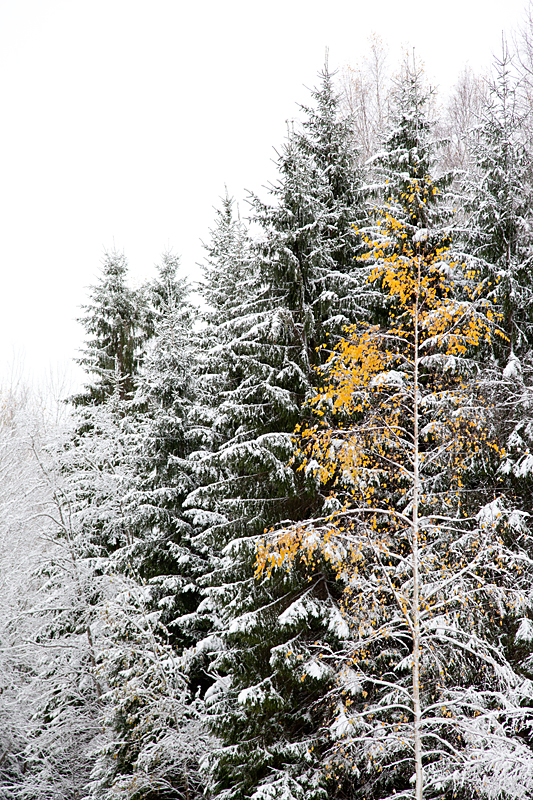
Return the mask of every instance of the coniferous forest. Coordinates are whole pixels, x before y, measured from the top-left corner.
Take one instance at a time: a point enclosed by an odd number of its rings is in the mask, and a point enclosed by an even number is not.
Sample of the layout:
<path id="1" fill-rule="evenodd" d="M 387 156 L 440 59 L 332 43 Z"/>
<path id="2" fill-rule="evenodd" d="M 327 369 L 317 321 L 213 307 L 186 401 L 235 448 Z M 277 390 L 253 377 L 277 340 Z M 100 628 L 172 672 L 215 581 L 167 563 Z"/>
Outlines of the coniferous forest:
<path id="1" fill-rule="evenodd" d="M 466 70 L 449 97 L 438 97 L 411 54 L 391 70 L 376 39 L 359 68 L 332 73 L 326 63 L 276 155 L 277 177 L 266 198 L 252 194 L 240 209 L 226 190 L 206 230 L 201 281 L 191 285 L 175 253 L 163 253 L 154 277 L 136 290 L 130 288 L 125 254 L 110 250 L 83 307 L 85 389 L 69 399 L 61 423 L 50 421 L 29 398 L 5 391 L 0 410 L 0 671 L 0 797 L 9 800 L 249 800 L 522 799 L 533 797 L 533 26 L 511 47 L 506 45 L 485 77 Z"/>

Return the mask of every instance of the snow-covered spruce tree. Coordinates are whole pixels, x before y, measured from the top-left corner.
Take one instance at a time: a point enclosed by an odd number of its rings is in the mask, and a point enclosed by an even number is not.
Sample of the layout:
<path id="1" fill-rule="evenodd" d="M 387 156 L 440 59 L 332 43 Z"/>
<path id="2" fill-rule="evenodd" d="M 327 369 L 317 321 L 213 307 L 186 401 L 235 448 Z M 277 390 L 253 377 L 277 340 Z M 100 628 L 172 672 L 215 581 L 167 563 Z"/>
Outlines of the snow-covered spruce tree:
<path id="1" fill-rule="evenodd" d="M 132 454 L 133 486 L 127 498 L 125 511 L 135 538 L 134 548 L 124 550 L 121 556 L 143 579 L 148 580 L 183 571 L 183 559 L 190 551 L 182 552 L 180 542 L 190 534 L 190 527 L 183 517 L 182 502 L 195 486 L 187 460 L 191 450 L 198 450 L 197 430 L 191 419 L 195 399 L 198 350 L 197 335 L 193 332 L 194 310 L 188 298 L 189 288 L 186 280 L 176 276 L 179 260 L 167 253 L 158 269 L 158 278 L 148 286 L 149 307 L 153 322 L 153 337 L 146 356 L 133 405 L 136 410 L 136 435 Z M 186 568 L 181 578 L 184 584 L 189 583 Z M 177 610 L 167 611 L 174 619 Z"/>
<path id="2" fill-rule="evenodd" d="M 57 525 L 56 547 L 65 554 L 64 562 L 50 564 L 49 592 L 63 592 L 62 575 L 70 581 L 72 599 L 65 603 L 64 613 L 58 611 L 43 627 L 42 637 L 66 641 L 65 653 L 72 653 L 72 658 L 62 656 L 62 646 L 57 651 L 60 662 L 50 664 L 50 691 L 43 689 L 43 700 L 50 695 L 46 712 L 48 716 L 35 747 L 56 729 L 58 744 L 62 738 L 58 725 L 70 714 L 70 725 L 84 727 L 89 733 L 92 729 L 86 718 L 91 716 L 97 729 L 102 732 L 100 716 L 107 701 L 103 697 L 105 680 L 99 681 L 96 702 L 76 682 L 78 674 L 84 670 L 87 657 L 94 673 L 101 651 L 94 634 L 100 624 L 102 607 L 114 593 L 109 574 L 112 568 L 111 554 L 132 543 L 133 534 L 127 517 L 125 499 L 133 484 L 131 456 L 136 434 L 135 417 L 128 412 L 145 341 L 143 298 L 126 286 L 127 265 L 123 254 L 107 253 L 105 259 L 101 279 L 92 291 L 82 322 L 87 334 L 86 347 L 79 361 L 85 368 L 91 381 L 83 393 L 70 399 L 76 408 L 72 420 L 72 428 L 54 451 L 56 464 L 47 468 L 56 507 L 50 513 Z M 54 703 L 54 688 L 62 678 L 64 687 L 62 702 Z M 85 790 L 90 768 L 83 780 L 76 778 L 79 790 Z M 90 656 L 82 653 L 82 640 L 86 637 Z M 78 734 L 80 748 L 85 738 Z M 74 663 L 79 650 L 79 664 Z"/>
<path id="3" fill-rule="evenodd" d="M 508 343 L 495 348 L 495 353 L 504 367 L 510 353 L 519 357 L 533 346 L 533 160 L 530 146 L 525 136 L 518 96 L 518 85 L 509 51 L 504 44 L 502 56 L 495 62 L 495 78 L 490 83 L 474 146 L 475 169 L 472 182 L 467 187 L 469 216 L 467 222 L 466 248 L 480 274 L 480 278 L 490 281 L 492 289 L 491 296 L 504 314 L 502 325 L 508 338 Z"/>
<path id="4" fill-rule="evenodd" d="M 115 392 L 121 400 L 131 397 L 134 390 L 134 377 L 138 371 L 143 355 L 146 337 L 144 329 L 146 322 L 141 294 L 133 291 L 127 285 L 127 264 L 124 254 L 114 251 L 105 253 L 100 281 L 91 290 L 90 302 L 82 307 L 85 313 L 80 320 L 87 335 L 86 345 L 78 362 L 94 380 L 85 387 L 85 391 L 71 399 L 76 406 L 88 406 L 101 403 Z"/>
<path id="5" fill-rule="evenodd" d="M 340 791 L 353 798 L 527 798 L 533 789 L 532 686 L 511 663 L 502 629 L 512 620 L 525 640 L 531 625 L 532 540 L 528 513 L 495 494 L 498 467 L 504 453 L 492 438 L 492 411 L 486 398 L 477 355 L 480 345 L 501 333 L 490 302 L 443 249 L 427 254 L 422 245 L 410 245 L 403 225 L 389 215 L 381 220 L 382 237 L 372 245 L 375 268 L 371 277 L 391 296 L 388 325 L 360 323 L 349 328 L 322 371 L 329 381 L 310 401 L 318 421 L 300 432 L 302 470 L 312 470 L 331 493 L 331 514 L 273 532 L 258 555 L 258 573 L 273 576 L 279 567 L 291 570 L 299 560 L 312 572 L 319 552 L 335 565 L 344 588 L 343 614 L 351 633 L 342 658 L 318 645 L 308 663 L 295 665 L 304 684 L 319 666 L 337 671 L 337 685 L 329 695 L 337 711 L 330 728 L 333 742 L 326 766 Z"/>
<path id="6" fill-rule="evenodd" d="M 137 384 L 137 391 L 121 424 L 133 418 L 134 434 L 124 455 L 130 480 L 122 501 L 122 519 L 131 536 L 110 554 L 108 570 L 121 590 L 103 609 L 109 643 L 100 665 L 111 691 L 104 711 L 109 738 L 100 754 L 92 792 L 98 798 L 173 798 L 177 795 L 197 796 L 202 790 L 197 771 L 209 739 L 199 717 L 195 693 L 206 677 L 182 653 L 204 636 L 208 626 L 196 611 L 200 595 L 197 580 L 205 570 L 205 557 L 190 541 L 190 525 L 183 519 L 182 502 L 195 485 L 187 458 L 193 448 L 197 450 L 200 433 L 193 418 L 198 351 L 187 282 L 177 277 L 178 258 L 166 253 L 158 270 L 158 278 L 144 289 L 153 334 Z"/>
<path id="7" fill-rule="evenodd" d="M 307 371 L 317 358 L 316 347 L 323 341 L 325 334 L 338 332 L 358 314 L 364 313 L 359 304 L 360 272 L 354 259 L 361 250 L 360 239 L 354 227 L 364 219 L 362 188 L 362 172 L 357 164 L 358 146 L 350 119 L 344 119 L 340 113 L 340 101 L 326 63 L 319 88 L 312 92 L 316 107 L 302 107 L 305 117 L 300 126 L 291 131 L 279 161 L 280 181 L 270 189 L 274 203 L 264 203 L 253 197 L 254 220 L 263 230 L 260 244 L 262 276 L 269 281 L 274 298 L 289 317 L 284 323 L 300 352 L 294 359 Z"/>
<path id="8" fill-rule="evenodd" d="M 167 273 L 176 269 L 171 259 L 164 259 L 159 280 L 150 293 L 145 287 L 135 293 L 126 285 L 127 267 L 124 255 L 114 252 L 106 255 L 100 282 L 92 289 L 91 302 L 84 307 L 85 314 L 81 321 L 87 333 L 87 341 L 79 362 L 93 380 L 86 387 L 85 392 L 71 399 L 76 409 L 74 417 L 75 430 L 60 455 L 61 466 L 66 477 L 65 492 L 81 536 L 85 537 L 87 555 L 108 558 L 113 552 L 133 545 L 135 523 L 129 512 L 129 494 L 138 484 L 135 461 L 143 407 L 132 398 L 139 381 L 139 370 L 164 297 L 164 283 L 169 280 Z"/>
<path id="9" fill-rule="evenodd" d="M 239 342 L 242 336 L 245 346 L 252 322 L 260 320 L 268 308 L 268 287 L 261 285 L 257 262 L 252 251 L 252 242 L 246 227 L 235 210 L 235 202 L 226 192 L 216 213 L 215 225 L 210 232 L 210 240 L 204 247 L 206 255 L 203 265 L 204 278 L 200 287 L 201 294 L 207 305 L 202 312 L 205 326 L 201 334 L 200 378 L 197 384 L 197 397 L 200 408 L 198 422 L 203 428 L 203 451 L 216 451 L 228 436 L 227 430 L 239 426 L 239 406 L 226 402 L 226 393 L 239 386 L 246 374 Z M 236 422 L 231 421 L 234 414 L 237 418 Z"/>
<path id="10" fill-rule="evenodd" d="M 450 175 L 435 173 L 441 144 L 437 137 L 435 121 L 432 117 L 433 92 L 426 86 L 423 71 L 417 63 L 406 57 L 391 91 L 388 123 L 385 130 L 381 148 L 372 161 L 373 167 L 373 186 L 378 219 L 382 216 L 382 207 L 403 225 L 403 233 L 407 241 L 425 240 L 430 247 L 442 242 L 444 237 L 443 228 L 450 223 L 451 211 L 445 202 L 445 191 L 450 181 Z"/>
<path id="11" fill-rule="evenodd" d="M 532 171 L 533 161 L 521 97 L 521 85 L 508 50 L 504 43 L 502 56 L 495 62 L 493 79 L 488 82 L 485 100 L 472 144 L 473 173 L 465 184 L 467 202 L 465 211 L 466 229 L 462 238 L 466 254 L 462 256 L 477 276 L 481 290 L 487 293 L 502 316 L 501 325 L 507 338 L 491 342 L 493 361 L 490 385 L 494 424 L 498 440 L 507 452 L 500 469 L 498 491 L 506 494 L 510 501 L 522 508 L 528 508 L 531 496 L 533 468 L 530 458 L 533 436 L 531 424 L 531 356 L 533 341 L 533 213 Z M 524 656 L 523 648 L 515 646 L 513 626 L 506 632 L 510 656 L 518 661 Z"/>
<path id="12" fill-rule="evenodd" d="M 203 265 L 204 278 L 201 287 L 202 296 L 208 304 L 205 314 L 208 331 L 208 342 L 211 335 L 215 346 L 230 343 L 240 333 L 247 330 L 242 317 L 243 303 L 258 290 L 254 282 L 257 271 L 253 263 L 252 244 L 248 231 L 235 208 L 235 200 L 228 194 L 227 187 L 220 206 L 216 211 L 215 225 L 210 231 L 210 241 L 204 245 L 206 253 Z M 235 329 L 233 325 L 240 322 L 241 328 Z"/>
<path id="13" fill-rule="evenodd" d="M 485 106 L 482 110 L 473 149 L 477 178 L 469 183 L 468 228 L 464 241 L 468 260 L 498 312 L 502 315 L 501 325 L 507 339 L 491 343 L 493 358 L 490 387 L 494 426 L 500 443 L 505 449 L 506 456 L 500 467 L 498 492 L 506 495 L 508 501 L 523 509 L 530 509 L 533 483 L 533 462 L 530 455 L 533 444 L 533 429 L 531 412 L 533 329 L 533 159 L 521 97 L 521 85 L 508 50 L 504 43 L 502 55 L 494 64 L 494 79 L 489 82 Z M 514 625 L 504 620 L 502 634 L 507 644 L 509 658 L 530 680 L 532 676 L 527 636 L 523 628 L 519 636 Z"/>
<path id="14" fill-rule="evenodd" d="M 297 640 L 303 658 L 310 642 L 323 641 L 332 649 L 338 648 L 345 629 L 333 599 L 337 593 L 333 572 L 324 564 L 309 583 L 307 575 L 294 573 L 261 588 L 252 579 L 257 536 L 281 519 L 304 519 L 321 504 L 315 482 L 296 475 L 288 464 L 293 448 L 291 437 L 312 379 L 313 367 L 320 355 L 315 350 L 328 336 L 365 312 L 359 301 L 360 275 L 354 258 L 360 250 L 360 240 L 352 225 L 361 221 L 360 180 L 351 126 L 341 119 L 332 76 L 326 69 L 314 94 L 315 107 L 305 108 L 302 126 L 291 132 L 279 159 L 280 180 L 272 189 L 272 205 L 253 199 L 255 222 L 262 229 L 252 260 L 239 242 L 238 224 L 221 215 L 210 255 L 207 292 L 215 299 L 220 280 L 235 301 L 231 318 L 212 330 L 216 343 L 212 353 L 222 367 L 221 402 L 213 417 L 215 452 L 196 455 L 201 486 L 186 500 L 195 519 L 204 529 L 199 539 L 208 542 L 214 556 L 205 606 L 211 608 L 226 647 L 210 666 L 220 676 L 206 696 L 213 727 L 224 743 L 210 763 L 209 790 L 224 797 L 262 796 L 319 797 L 325 794 L 315 767 L 320 746 L 327 672 L 317 674 L 305 687 L 288 667 L 285 654 Z M 223 252 L 215 252 L 215 242 L 226 241 Z"/>
<path id="15" fill-rule="evenodd" d="M 270 515 L 260 507 L 273 499 L 278 492 L 269 490 L 261 494 L 261 477 L 269 483 L 274 470 L 252 468 L 248 485 L 228 486 L 217 485 L 215 464 L 223 460 L 227 466 L 234 455 L 239 463 L 236 474 L 246 482 L 243 459 L 254 457 L 252 451 L 266 462 L 277 463 L 267 448 L 256 445 L 260 435 L 274 433 L 272 444 L 285 450 L 277 470 L 284 498 L 292 480 L 285 468 L 285 456 L 290 450 L 289 437 L 276 435 L 291 432 L 308 387 L 312 364 L 317 360 L 316 346 L 324 341 L 328 332 L 339 330 L 362 311 L 357 298 L 359 275 L 353 259 L 359 248 L 359 237 L 352 227 L 360 214 L 358 202 L 359 176 L 353 156 L 353 139 L 349 126 L 338 118 L 338 104 L 330 74 L 325 72 L 321 89 L 316 92 L 317 109 L 305 109 L 308 118 L 300 131 L 291 133 L 279 161 L 280 182 L 272 188 L 274 204 L 269 206 L 254 198 L 255 222 L 262 227 L 261 241 L 253 253 L 242 232 L 242 224 L 230 218 L 227 200 L 208 252 L 205 295 L 213 306 L 208 318 L 213 345 L 208 360 L 219 358 L 213 373 L 221 374 L 226 383 L 216 402 L 216 417 L 211 426 L 218 439 L 214 441 L 215 454 L 200 461 L 206 471 L 206 484 L 189 501 L 189 506 L 201 500 L 207 511 L 209 495 L 233 506 L 231 524 L 234 531 L 236 504 L 241 503 L 242 518 L 249 532 L 251 519 L 266 513 L 266 517 L 257 519 L 256 528 L 260 530 Z M 234 500 L 224 492 L 237 490 Z M 244 512 L 247 496 L 251 503 Z M 290 483 L 283 485 L 283 475 Z"/>
<path id="16" fill-rule="evenodd" d="M 190 404 L 192 364 L 191 309 L 186 300 L 186 282 L 176 278 L 177 258 L 169 253 L 163 256 L 157 279 L 134 294 L 125 284 L 126 268 L 124 256 L 107 257 L 101 284 L 93 290 L 93 303 L 87 306 L 83 322 L 89 336 L 81 363 L 97 380 L 88 386 L 85 394 L 72 399 L 78 407 L 76 414 L 76 432 L 64 449 L 62 461 L 78 522 L 86 531 L 88 546 L 107 556 L 116 551 L 132 547 L 135 538 L 142 540 L 148 531 L 157 528 L 156 519 L 164 516 L 170 528 L 169 515 L 180 516 L 175 494 L 190 492 L 190 484 L 181 488 L 186 447 L 184 440 L 186 408 Z M 150 340 L 152 344 L 148 364 L 140 377 L 140 361 L 145 359 Z M 129 551 L 124 556 L 128 561 Z"/>

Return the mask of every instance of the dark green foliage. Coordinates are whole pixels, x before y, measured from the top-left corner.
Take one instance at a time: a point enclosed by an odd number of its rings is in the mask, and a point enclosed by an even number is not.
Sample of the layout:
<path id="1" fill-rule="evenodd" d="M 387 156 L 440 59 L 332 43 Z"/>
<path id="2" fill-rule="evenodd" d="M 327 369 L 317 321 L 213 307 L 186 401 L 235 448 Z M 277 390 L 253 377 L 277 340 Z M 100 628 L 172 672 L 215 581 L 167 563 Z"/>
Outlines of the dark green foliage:
<path id="1" fill-rule="evenodd" d="M 219 676 L 205 697 L 213 727 L 223 745 L 213 756 L 209 779 L 215 793 L 224 797 L 275 796 L 323 798 L 326 786 L 318 765 L 323 742 L 322 721 L 331 713 L 324 699 L 329 677 L 327 671 L 305 681 L 295 664 L 314 663 L 313 648 L 337 648 L 335 579 L 327 570 L 310 580 L 303 572 L 258 584 L 254 577 L 255 547 L 264 530 L 283 519 L 300 520 L 317 513 L 323 501 L 311 476 L 299 475 L 289 464 L 293 449 L 291 433 L 303 415 L 303 404 L 314 379 L 313 365 L 318 363 L 317 347 L 363 311 L 359 299 L 362 280 L 356 257 L 362 248 L 355 226 L 364 216 L 353 134 L 349 124 L 341 119 L 332 76 L 326 69 L 300 129 L 291 132 L 278 160 L 279 180 L 271 189 L 271 205 L 252 198 L 255 224 L 260 226 L 259 244 L 252 249 L 240 223 L 231 216 L 231 202 L 226 198 L 208 249 L 205 296 L 213 307 L 208 316 L 210 339 L 207 373 L 216 374 L 219 388 L 211 415 L 213 451 L 194 454 L 199 485 L 187 500 L 199 539 L 212 555 L 204 608 L 212 614 L 214 630 L 219 631 L 224 647 L 212 660 L 209 672 Z M 289 609 L 294 609 L 290 622 L 280 622 Z"/>
<path id="2" fill-rule="evenodd" d="M 520 356 L 533 346 L 533 201 L 531 149 L 524 125 L 524 111 L 519 106 L 517 77 L 513 74 L 513 63 L 505 46 L 502 56 L 496 63 L 495 79 L 491 82 L 474 144 L 475 173 L 467 187 L 469 191 L 468 207 L 469 213 L 466 247 L 480 276 L 491 288 L 490 295 L 503 314 L 502 326 L 509 338 L 507 344 L 500 343 L 496 353 L 504 366 L 510 352 Z"/>
<path id="3" fill-rule="evenodd" d="M 446 203 L 446 194 L 452 175 L 439 173 L 438 166 L 439 152 L 443 143 L 438 140 L 432 115 L 433 92 L 425 83 L 422 69 L 415 63 L 406 58 L 392 92 L 388 124 L 383 138 L 382 149 L 372 161 L 376 182 L 373 187 L 375 193 L 378 209 L 385 207 L 395 219 L 403 223 L 410 242 L 417 242 L 425 249 L 442 244 L 449 240 L 443 228 L 451 223 L 451 212 Z"/>
<path id="4" fill-rule="evenodd" d="M 171 641 L 181 647 L 193 644 L 204 631 L 204 627 L 187 629 L 189 624 L 179 621 L 192 614 L 198 604 L 198 590 L 194 588 L 196 579 L 205 568 L 200 552 L 189 542 L 191 529 L 183 514 L 183 500 L 196 487 L 193 471 L 188 459 L 201 437 L 193 418 L 197 377 L 198 343 L 193 328 L 194 311 L 188 300 L 189 288 L 186 281 L 176 277 L 177 258 L 165 255 L 157 279 L 148 287 L 149 307 L 153 323 L 153 334 L 133 405 L 138 408 L 136 441 L 132 456 L 133 484 L 126 501 L 125 513 L 129 516 L 135 542 L 121 557 L 143 580 L 150 581 L 152 588 L 152 604 L 161 610 L 161 623 L 170 626 Z"/>
<path id="5" fill-rule="evenodd" d="M 357 144 L 349 121 L 340 117 L 339 99 L 333 86 L 333 77 L 326 65 L 319 88 L 312 92 L 315 108 L 302 107 L 305 117 L 300 129 L 292 130 L 278 160 L 279 180 L 271 189 L 272 206 L 253 198 L 254 220 L 262 226 L 263 234 L 259 253 L 262 277 L 271 287 L 272 299 L 283 318 L 280 328 L 286 333 L 288 346 L 292 345 L 292 358 L 303 371 L 304 378 L 308 378 L 310 365 L 315 364 L 317 359 L 316 348 L 323 343 L 326 332 L 340 332 L 360 310 L 358 299 L 361 281 L 355 258 L 362 251 L 357 229 L 364 219 L 361 171 L 357 164 Z"/>
<path id="6" fill-rule="evenodd" d="M 142 361 L 146 339 L 144 307 L 141 295 L 128 288 L 126 283 L 127 267 L 125 256 L 113 250 L 105 254 L 101 278 L 98 284 L 91 288 L 91 302 L 83 307 L 85 314 L 80 320 L 88 337 L 83 355 L 77 361 L 94 379 L 94 383 L 87 385 L 84 393 L 73 398 L 74 404 L 78 406 L 99 404 L 114 394 L 121 400 L 131 398 L 135 385 L 134 380 Z"/>

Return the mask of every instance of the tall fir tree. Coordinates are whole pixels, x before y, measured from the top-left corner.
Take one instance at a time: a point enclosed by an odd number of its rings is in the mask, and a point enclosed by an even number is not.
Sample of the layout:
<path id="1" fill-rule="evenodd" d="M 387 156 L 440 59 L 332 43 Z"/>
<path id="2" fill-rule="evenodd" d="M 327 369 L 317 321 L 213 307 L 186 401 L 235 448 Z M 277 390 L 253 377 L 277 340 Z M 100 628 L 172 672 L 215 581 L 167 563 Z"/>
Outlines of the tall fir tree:
<path id="1" fill-rule="evenodd" d="M 183 516 L 182 501 L 194 487 L 194 478 L 188 463 L 189 452 L 197 447 L 191 413 L 194 407 L 197 351 L 196 336 L 193 329 L 194 311 L 188 299 L 188 283 L 176 275 L 179 260 L 171 254 L 164 254 L 156 280 L 144 287 L 147 327 L 152 336 L 137 383 L 137 391 L 119 425 L 131 425 L 134 432 L 114 471 L 125 470 L 130 477 L 126 492 L 121 496 L 123 524 L 130 537 L 111 553 L 107 569 L 122 588 L 112 603 L 107 603 L 105 617 L 109 642 L 101 667 L 115 699 L 105 707 L 105 724 L 111 735 L 100 752 L 94 796 L 109 798 L 136 797 L 154 800 L 182 792 L 191 797 L 200 793 L 198 768 L 205 749 L 204 734 L 195 703 L 196 684 L 204 678 L 192 664 L 184 675 L 183 653 L 206 634 L 199 614 L 195 613 L 199 602 L 198 578 L 205 570 L 203 553 L 190 542 L 190 526 Z"/>
<path id="2" fill-rule="evenodd" d="M 127 286 L 127 264 L 124 254 L 116 251 L 105 252 L 100 281 L 91 288 L 90 302 L 82 307 L 85 315 L 79 320 L 84 327 L 87 337 L 86 345 L 78 362 L 93 379 L 93 383 L 87 385 L 84 392 L 73 398 L 74 404 L 78 406 L 100 404 L 115 393 L 120 400 L 131 398 L 135 387 L 134 377 L 138 372 L 145 348 L 146 338 L 142 296 Z"/>
<path id="3" fill-rule="evenodd" d="M 260 226 L 259 243 L 243 261 L 237 225 L 221 214 L 211 248 L 206 295 L 216 302 L 218 286 L 229 279 L 228 296 L 235 299 L 231 321 L 213 330 L 216 357 L 224 375 L 220 409 L 213 417 L 215 451 L 197 454 L 200 487 L 186 501 L 203 532 L 198 536 L 212 551 L 212 571 L 208 579 L 205 607 L 212 610 L 214 626 L 224 645 L 211 662 L 211 671 L 218 676 L 205 698 L 221 746 L 209 761 L 208 780 L 210 791 L 227 798 L 279 796 L 315 798 L 325 796 L 324 779 L 317 768 L 322 719 L 330 713 L 325 700 L 329 671 L 319 671 L 305 687 L 293 669 L 292 655 L 305 663 L 310 648 L 318 638 L 335 651 L 346 632 L 334 598 L 337 593 L 333 574 L 324 562 L 314 575 L 301 573 L 282 577 L 268 586 L 256 583 L 253 573 L 256 543 L 265 528 L 283 519 L 302 519 L 323 505 L 312 476 L 299 477 L 288 463 L 293 451 L 292 434 L 320 357 L 317 347 L 364 311 L 359 303 L 360 273 L 354 259 L 360 251 L 360 238 L 353 226 L 362 220 L 361 182 L 350 124 L 341 118 L 332 75 L 326 67 L 319 87 L 313 94 L 314 108 L 305 108 L 302 127 L 291 131 L 278 162 L 280 179 L 271 189 L 271 205 L 252 197 L 255 223 Z M 215 250 L 220 241 L 226 241 L 224 252 Z"/>
<path id="4" fill-rule="evenodd" d="M 132 527 L 143 555 L 138 551 L 135 558 L 136 568 L 145 579 L 167 572 L 175 557 L 170 551 L 172 542 L 177 543 L 190 528 L 183 519 L 182 502 L 194 487 L 186 459 L 193 448 L 190 415 L 194 402 L 197 344 L 193 328 L 194 310 L 189 300 L 189 287 L 186 279 L 177 277 L 178 258 L 168 253 L 163 255 L 157 278 L 145 287 L 147 314 L 152 335 L 132 405 L 136 418 L 137 432 L 131 458 L 135 476 L 134 487 L 127 500 Z"/>
<path id="5" fill-rule="evenodd" d="M 478 282 L 480 292 L 484 290 L 491 299 L 505 336 L 492 344 L 489 363 L 485 372 L 495 433 L 506 454 L 500 466 L 494 491 L 504 496 L 507 504 L 529 512 L 533 478 L 533 427 L 531 418 L 533 333 L 533 160 L 526 116 L 520 100 L 521 84 L 511 55 L 504 41 L 501 57 L 495 59 L 493 77 L 488 83 L 486 99 L 480 115 L 473 146 L 474 173 L 467 185 L 467 228 L 464 238 L 465 259 Z M 528 620 L 531 614 L 527 614 L 521 627 L 508 618 L 503 621 L 501 635 L 506 644 L 508 659 L 527 681 L 533 677 L 529 655 Z"/>
<path id="6" fill-rule="evenodd" d="M 467 188 L 469 215 L 466 236 L 466 248 L 481 281 L 491 285 L 491 295 L 504 316 L 502 326 L 508 337 L 508 343 L 495 348 L 495 354 L 504 366 L 510 354 L 517 357 L 528 352 L 533 344 L 533 191 L 532 154 L 519 101 L 519 80 L 515 72 L 512 58 L 505 43 L 502 55 L 495 63 L 495 75 L 489 86 L 473 146 L 474 171 Z"/>
<path id="7" fill-rule="evenodd" d="M 426 83 L 423 70 L 413 57 L 406 56 L 391 91 L 388 120 L 384 130 L 381 148 L 372 160 L 375 198 L 379 208 L 378 217 L 382 214 L 383 206 L 403 227 L 403 234 L 409 243 L 417 239 L 419 244 L 426 241 L 425 248 L 443 240 L 443 229 L 451 222 L 451 211 L 444 202 L 451 175 L 436 173 L 440 148 L 445 143 L 439 141 L 433 111 L 434 93 Z"/>

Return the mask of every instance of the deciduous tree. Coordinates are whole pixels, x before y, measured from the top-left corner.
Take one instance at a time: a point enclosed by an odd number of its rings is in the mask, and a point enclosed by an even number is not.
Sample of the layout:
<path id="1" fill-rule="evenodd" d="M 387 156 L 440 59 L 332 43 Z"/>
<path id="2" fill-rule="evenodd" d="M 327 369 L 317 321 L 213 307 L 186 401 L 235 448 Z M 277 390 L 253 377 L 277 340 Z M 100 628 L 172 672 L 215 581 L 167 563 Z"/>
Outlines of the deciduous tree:
<path id="1" fill-rule="evenodd" d="M 514 631 L 530 624 L 531 606 L 529 588 L 533 575 L 532 542 L 526 515 L 495 494 L 496 472 L 503 453 L 491 436 L 491 413 L 485 398 L 476 355 L 493 336 L 502 335 L 489 301 L 478 292 L 474 275 L 464 275 L 443 247 L 425 253 L 424 243 L 412 244 L 404 225 L 389 215 L 381 220 L 382 236 L 370 246 L 376 264 L 370 281 L 379 281 L 391 300 L 389 325 L 359 324 L 349 327 L 322 370 L 330 382 L 310 400 L 319 423 L 300 429 L 299 469 L 312 473 L 329 494 L 330 513 L 322 518 L 274 531 L 258 553 L 258 575 L 303 562 L 312 572 L 319 553 L 333 564 L 344 587 L 343 614 L 352 632 L 342 658 L 317 646 L 313 662 L 328 663 L 337 673 L 338 688 L 330 694 L 336 706 L 330 728 L 333 743 L 327 768 L 337 781 L 352 781 L 351 796 L 373 798 L 479 796 L 526 797 L 533 785 L 533 754 L 530 747 L 532 688 L 510 664 L 500 633 L 504 619 L 514 619 Z M 303 681 L 313 669 L 312 660 L 301 668 Z"/>

